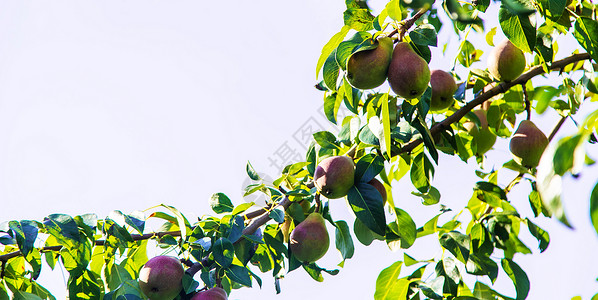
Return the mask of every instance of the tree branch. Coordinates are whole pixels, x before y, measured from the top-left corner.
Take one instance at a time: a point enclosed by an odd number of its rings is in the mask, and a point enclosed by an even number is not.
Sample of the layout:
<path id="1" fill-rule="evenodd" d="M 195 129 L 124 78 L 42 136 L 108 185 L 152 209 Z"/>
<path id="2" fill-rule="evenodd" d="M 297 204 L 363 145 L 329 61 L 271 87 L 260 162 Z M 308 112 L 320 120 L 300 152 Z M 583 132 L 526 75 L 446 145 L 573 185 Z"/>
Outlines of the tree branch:
<path id="1" fill-rule="evenodd" d="M 442 121 L 433 125 L 430 129 L 431 135 L 434 136 L 450 127 L 450 125 L 457 122 L 476 106 L 493 97 L 499 94 L 504 93 L 514 86 L 519 84 L 523 84 L 527 81 L 534 77 L 545 73 L 541 66 L 535 66 L 514 80 L 509 82 L 502 82 L 487 91 L 482 93 L 473 100 L 467 103 L 453 114 L 449 116 Z M 560 60 L 553 62 L 549 69 L 554 71 L 562 69 L 568 65 L 577 62 L 590 59 L 590 55 L 586 52 L 581 54 L 575 54 Z M 401 149 L 400 153 L 407 153 L 412 151 L 416 147 L 422 143 L 423 139 L 419 139 L 413 140 L 403 145 Z"/>

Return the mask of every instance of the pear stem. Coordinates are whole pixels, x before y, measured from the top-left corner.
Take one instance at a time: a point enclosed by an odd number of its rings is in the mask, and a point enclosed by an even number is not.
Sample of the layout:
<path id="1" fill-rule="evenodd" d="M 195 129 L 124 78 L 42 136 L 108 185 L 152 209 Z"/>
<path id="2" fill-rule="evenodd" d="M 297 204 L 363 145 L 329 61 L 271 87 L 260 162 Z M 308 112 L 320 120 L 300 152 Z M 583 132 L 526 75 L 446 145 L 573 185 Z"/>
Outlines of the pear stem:
<path id="1" fill-rule="evenodd" d="M 521 84 L 524 98 L 525 105 L 525 109 L 527 114 L 526 120 L 531 120 L 531 104 L 529 98 L 528 93 L 526 89 L 526 85 L 527 81 Z"/>
<path id="2" fill-rule="evenodd" d="M 554 137 L 558 131 L 564 123 L 567 118 L 567 116 L 562 116 L 558 123 L 555 126 L 551 132 L 548 138 L 549 143 Z"/>
<path id="3" fill-rule="evenodd" d="M 424 6 L 426 7 L 420 9 L 415 15 L 410 18 L 401 21 L 399 24 L 398 28 L 397 28 L 388 34 L 389 38 L 398 33 L 399 37 L 397 41 L 402 41 L 405 34 L 408 29 L 414 25 L 416 21 L 420 18 L 428 11 L 429 7 L 429 5 Z"/>

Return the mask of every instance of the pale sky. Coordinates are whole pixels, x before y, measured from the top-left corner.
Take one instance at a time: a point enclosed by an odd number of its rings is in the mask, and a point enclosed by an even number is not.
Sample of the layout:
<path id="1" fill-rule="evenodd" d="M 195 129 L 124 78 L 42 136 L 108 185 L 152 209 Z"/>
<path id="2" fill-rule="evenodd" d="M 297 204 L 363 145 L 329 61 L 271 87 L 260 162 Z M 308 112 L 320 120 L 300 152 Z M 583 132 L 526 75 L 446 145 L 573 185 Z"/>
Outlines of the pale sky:
<path id="1" fill-rule="evenodd" d="M 0 3 L 0 200 L 0 221 L 31 219 L 39 220 L 52 213 L 82 214 L 93 212 L 102 218 L 115 209 L 126 213 L 164 203 L 177 207 L 190 218 L 211 213 L 207 200 L 215 192 L 224 192 L 236 203 L 242 203 L 242 189 L 246 183 L 245 166 L 248 159 L 259 172 L 277 178 L 282 151 L 303 156 L 306 144 L 302 132 L 310 127 L 331 128 L 320 112 L 323 94 L 314 88 L 316 62 L 322 47 L 341 28 L 344 1 L 309 0 L 291 4 L 280 1 L 130 1 L 54 1 L 50 2 L 6 1 Z M 579 180 L 566 179 L 564 195 L 567 213 L 576 230 L 572 231 L 551 219 L 540 218 L 534 222 L 551 234 L 551 245 L 542 255 L 524 227 L 521 235 L 535 255 L 517 255 L 514 260 L 528 273 L 532 286 L 528 299 L 568 299 L 578 294 L 588 298 L 597 292 L 598 238 L 589 221 L 588 202 L 590 192 L 597 180 L 597 168 L 587 168 Z M 326 275 L 323 283 L 314 282 L 302 269 L 292 272 L 281 282 L 282 294 L 276 296 L 270 273 L 262 274 L 263 288 L 235 290 L 229 299 L 372 299 L 378 272 L 404 257 L 402 251 L 391 252 L 382 241 L 363 248 L 355 238 L 356 253 L 337 276 Z M 473 158 L 468 166 L 455 157 L 442 155 L 434 183 L 442 195 L 442 203 L 454 208 L 463 207 L 471 195 L 471 185 L 475 182 Z M 414 189 L 406 177 L 393 190 L 397 204 L 412 215 L 418 227 L 438 212 L 438 206 L 423 207 L 418 198 L 410 194 Z M 449 55 L 459 44 L 447 23 L 439 38 L 443 43 L 451 36 L 446 59 L 440 49 L 433 49 L 432 68 L 450 69 Z M 404 252 L 418 259 L 428 259 L 440 255 L 437 242 L 427 237 Z M 528 184 L 521 184 L 510 193 L 511 200 L 524 216 L 532 216 L 527 200 Z M 60 299 L 64 298 L 64 281 L 60 273 L 51 273 L 42 270 L 42 282 Z M 343 199 L 331 201 L 332 218 L 354 220 Z M 488 159 L 509 160 L 508 140 L 499 140 Z M 318 264 L 332 270 L 341 259 L 332 242 L 329 253 Z M 514 298 L 514 287 L 504 273 L 499 273 L 497 290 Z M 535 117 L 540 128 L 548 133 L 554 125 L 549 116 Z M 560 135 L 574 132 L 573 123 L 567 122 Z M 563 43 L 558 57 L 565 57 L 568 45 Z M 501 180 L 507 182 L 515 175 L 505 172 Z M 466 275 L 466 282 L 473 286 L 474 277 Z M 382 1 L 371 1 L 372 7 L 379 8 Z M 475 67 L 485 69 L 484 57 Z M 403 270 L 405 276 L 413 271 L 412 267 Z M 597 109 L 595 103 L 584 110 Z M 329 227 L 332 240 L 335 230 Z"/>

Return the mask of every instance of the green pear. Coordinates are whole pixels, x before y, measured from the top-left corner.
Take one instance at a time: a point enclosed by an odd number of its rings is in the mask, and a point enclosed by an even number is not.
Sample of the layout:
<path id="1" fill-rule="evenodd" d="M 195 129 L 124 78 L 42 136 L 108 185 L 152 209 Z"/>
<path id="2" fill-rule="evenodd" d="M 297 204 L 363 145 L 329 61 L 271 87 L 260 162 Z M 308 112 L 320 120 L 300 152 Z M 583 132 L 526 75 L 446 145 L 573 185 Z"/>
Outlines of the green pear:
<path id="1" fill-rule="evenodd" d="M 214 287 L 207 290 L 199 292 L 192 297 L 191 300 L 226 300 L 228 299 L 226 291 L 222 288 L 220 287 Z"/>
<path id="2" fill-rule="evenodd" d="M 377 47 L 373 49 L 370 49 L 353 53 L 348 59 L 346 73 L 345 77 L 352 86 L 358 89 L 373 89 L 383 84 L 386 79 L 387 73 L 393 50 L 393 43 L 390 37 L 382 37 L 377 40 Z"/>
<path id="3" fill-rule="evenodd" d="M 289 248 L 297 259 L 302 262 L 314 262 L 323 257 L 329 248 L 330 240 L 325 224 L 325 220 L 320 213 L 314 212 L 307 216 L 305 220 L 297 225 L 290 235 Z"/>
<path id="4" fill-rule="evenodd" d="M 526 60 L 523 52 L 509 41 L 508 39 L 507 39 L 496 45 L 494 49 L 489 54 L 487 63 L 488 65 L 488 70 L 492 76 L 501 81 L 510 81 L 515 79 L 521 75 L 525 68 L 526 64 Z"/>
<path id="5" fill-rule="evenodd" d="M 453 96 L 457 89 L 457 85 L 452 75 L 449 73 L 442 70 L 432 70 L 430 77 L 430 84 L 432 92 L 431 96 L 430 109 L 431 112 L 435 112 L 442 111 L 448 108 L 453 105 L 454 101 Z"/>
<path id="6" fill-rule="evenodd" d="M 353 160 L 349 157 L 345 156 L 335 156 L 324 159 L 320 162 L 316 168 L 314 174 L 314 183 L 320 193 L 328 199 L 333 199 L 345 197 L 349 190 L 354 184 L 354 176 L 355 168 Z"/>
<path id="7" fill-rule="evenodd" d="M 480 126 L 477 126 L 473 121 L 467 121 L 462 124 L 473 138 L 473 142 L 477 145 L 475 154 L 478 156 L 482 155 L 492 148 L 496 141 L 496 135 L 489 130 L 487 119 L 485 110 L 478 109 L 473 111 L 480 121 Z"/>
<path id="8" fill-rule="evenodd" d="M 387 194 L 385 186 L 378 180 L 375 178 L 374 178 L 367 183 L 369 184 L 376 188 L 381 195 L 382 196 L 383 204 L 385 204 L 387 200 Z"/>
<path id="9" fill-rule="evenodd" d="M 182 289 L 182 279 L 184 274 L 184 270 L 178 258 L 167 256 L 157 256 L 148 260 L 139 272 L 139 286 L 141 291 L 151 300 L 172 300 L 179 294 Z"/>
<path id="10" fill-rule="evenodd" d="M 293 219 L 287 214 L 285 214 L 284 221 L 280 226 L 280 229 L 283 235 L 283 241 L 286 243 L 288 243 L 289 239 L 291 226 L 293 222 Z"/>
<path id="11" fill-rule="evenodd" d="M 406 99 L 412 99 L 421 96 L 427 88 L 431 76 L 429 67 L 426 61 L 412 49 L 408 43 L 404 42 L 399 42 L 394 48 L 387 75 L 389 84 L 394 93 Z"/>
<path id="12" fill-rule="evenodd" d="M 549 142 L 545 134 L 539 129 L 536 126 L 532 121 L 526 120 L 522 120 L 510 140 L 510 149 L 516 162 L 525 167 L 531 168 L 537 166 L 542 155 Z"/>

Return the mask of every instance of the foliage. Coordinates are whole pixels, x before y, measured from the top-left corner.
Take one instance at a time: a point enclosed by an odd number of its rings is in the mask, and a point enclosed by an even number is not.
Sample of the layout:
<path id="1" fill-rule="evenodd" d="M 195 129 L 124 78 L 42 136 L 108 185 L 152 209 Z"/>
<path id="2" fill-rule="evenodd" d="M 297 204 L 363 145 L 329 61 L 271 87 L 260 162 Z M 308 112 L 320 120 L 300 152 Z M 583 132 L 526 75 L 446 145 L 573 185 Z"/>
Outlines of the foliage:
<path id="1" fill-rule="evenodd" d="M 376 13 L 364 1 L 346 0 L 346 10 L 342 15 L 345 24 L 324 46 L 316 65 L 316 74 L 322 80 L 317 86 L 323 93 L 325 113 L 330 122 L 340 127 L 340 133 L 317 132 L 303 162 L 288 165 L 272 184 L 261 183 L 259 174 L 248 162 L 247 175 L 257 183 L 247 187 L 246 194 L 263 193 L 270 199 L 266 207 L 258 207 L 253 203 L 234 204 L 225 194 L 217 193 L 209 199 L 213 212 L 193 223 L 174 207 L 163 205 L 151 209 L 149 214 L 140 212 L 128 214 L 116 211 L 102 219 L 94 214 L 75 216 L 52 214 L 41 220 L 13 220 L 0 224 L 0 299 L 55 299 L 52 293 L 36 282 L 42 271 L 60 264 L 69 272 L 68 291 L 71 299 L 144 299 L 137 282 L 138 272 L 148 259 L 148 247 L 157 247 L 180 258 L 188 268 L 180 298 L 188 299 L 199 290 L 221 285 L 226 291 L 263 284 L 257 273 L 270 273 L 278 281 L 288 272 L 303 269 L 316 281 L 338 273 L 340 269 L 326 269 L 314 263 L 301 263 L 289 251 L 281 227 L 289 217 L 295 226 L 314 210 L 320 211 L 335 229 L 335 244 L 344 261 L 353 258 L 355 241 L 367 245 L 377 241 L 386 242 L 391 249 L 408 249 L 422 237 L 434 235 L 443 251 L 443 256 L 417 260 L 405 253 L 404 258 L 383 270 L 376 280 L 375 299 L 525 299 L 530 291 L 529 278 L 517 262 L 521 254 L 532 253 L 519 237 L 527 230 L 542 252 L 549 246 L 550 234 L 533 222 L 539 216 L 553 217 L 570 227 L 561 202 L 561 179 L 565 176 L 578 176 L 585 165 L 595 163 L 586 154 L 586 147 L 597 142 L 598 110 L 578 122 L 578 132 L 551 143 L 537 168 L 526 168 L 511 160 L 503 163 L 502 168 L 485 173 L 481 171 L 466 206 L 454 213 L 440 204 L 441 191 L 433 186 L 435 170 L 439 167 L 439 155 L 445 155 L 484 167 L 484 154 L 476 156 L 476 140 L 465 131 L 464 122 L 481 123 L 471 111 L 491 98 L 486 119 L 491 132 L 502 138 L 509 138 L 518 117 L 554 110 L 561 116 L 549 138 L 569 119 L 579 119 L 576 114 L 583 101 L 598 101 L 598 81 L 595 67 L 598 60 L 598 6 L 587 0 L 505 0 L 493 3 L 487 0 L 459 1 L 390 1 Z M 372 40 L 381 35 L 408 42 L 429 63 L 432 53 L 430 47 L 443 47 L 437 32 L 444 26 L 450 26 L 461 41 L 453 72 L 461 81 L 452 107 L 442 113 L 430 115 L 430 87 L 420 98 L 405 100 L 389 92 L 354 89 L 342 76 L 350 54 L 374 48 Z M 327 199 L 322 198 L 313 183 L 314 168 L 320 160 L 334 155 L 348 155 L 356 162 L 355 183 L 347 195 L 348 204 L 355 214 L 354 220 L 332 220 Z M 497 28 L 485 28 L 487 21 L 495 22 L 510 41 L 526 53 L 528 60 L 525 72 L 512 82 L 496 82 L 487 71 L 470 67 L 493 44 Z M 439 214 L 423 224 L 416 224 L 411 216 L 392 200 L 391 188 L 398 180 L 410 180 L 424 206 L 438 206 Z M 517 294 L 507 297 L 478 279 L 472 287 L 465 285 L 465 276 L 484 277 L 493 283 L 501 270 L 512 280 Z M 530 183 L 529 203 L 534 213 L 533 217 L 521 215 L 509 194 L 514 185 L 525 181 Z M 575 54 L 555 61 L 559 40 L 570 35 L 580 44 Z M 589 215 L 598 233 L 598 183 L 591 194 Z M 380 178 L 389 193 L 387 203 L 382 203 L 380 193 L 367 183 L 375 177 Z M 558 81 L 543 85 L 532 79 L 540 75 L 559 72 Z M 497 174 L 509 171 L 519 173 L 509 185 L 500 186 Z M 487 47 L 469 38 L 471 31 L 486 34 Z M 164 224 L 158 229 L 145 228 L 149 220 L 159 220 Z M 336 119 L 342 106 L 352 113 L 342 120 Z M 499 6 L 497 15 L 481 15 L 492 6 Z M 401 267 L 419 265 L 414 272 L 405 275 Z M 451 21 L 441 22 L 438 13 L 446 13 Z M 449 221 L 441 223 L 440 215 L 449 216 Z M 310 207 L 305 212 L 300 204 L 307 202 Z"/>

